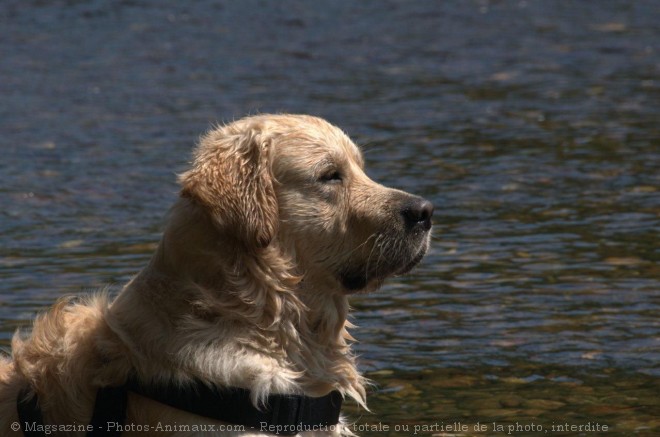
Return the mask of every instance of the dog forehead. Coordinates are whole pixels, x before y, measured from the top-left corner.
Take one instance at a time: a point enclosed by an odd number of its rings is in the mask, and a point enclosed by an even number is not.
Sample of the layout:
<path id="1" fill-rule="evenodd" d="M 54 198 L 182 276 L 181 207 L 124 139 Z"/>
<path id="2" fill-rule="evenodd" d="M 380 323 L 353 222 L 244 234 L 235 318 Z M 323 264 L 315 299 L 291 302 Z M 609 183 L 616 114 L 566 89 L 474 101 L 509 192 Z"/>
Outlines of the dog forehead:
<path id="1" fill-rule="evenodd" d="M 342 135 L 331 139 L 326 143 L 319 145 L 320 152 L 326 155 L 326 157 L 338 164 L 346 161 L 357 162 L 361 162 L 361 154 L 359 148 L 346 136 L 342 132 Z"/>
<path id="2" fill-rule="evenodd" d="M 351 161 L 363 166 L 363 160 L 361 151 L 342 130 L 321 119 L 311 119 L 310 122 L 302 122 L 282 135 L 278 149 L 280 154 L 290 159 L 295 158 L 307 164 L 312 164 L 316 161 L 333 161 L 339 164 L 345 161 Z"/>
<path id="3" fill-rule="evenodd" d="M 358 146 L 354 143 L 347 137 L 344 138 L 347 140 L 340 143 L 343 149 L 343 152 L 348 156 L 361 167 L 363 167 L 364 162 L 361 151 Z"/>

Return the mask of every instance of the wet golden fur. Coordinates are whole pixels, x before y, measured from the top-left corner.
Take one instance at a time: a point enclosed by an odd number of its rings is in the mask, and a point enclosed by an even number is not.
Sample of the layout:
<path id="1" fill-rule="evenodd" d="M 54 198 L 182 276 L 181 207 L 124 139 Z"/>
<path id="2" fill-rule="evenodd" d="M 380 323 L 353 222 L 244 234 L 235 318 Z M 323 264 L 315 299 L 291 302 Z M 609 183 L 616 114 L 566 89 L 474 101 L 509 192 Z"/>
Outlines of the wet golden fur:
<path id="1" fill-rule="evenodd" d="M 16 333 L 12 342 L 12 358 L 0 358 L 0 435 L 13 435 L 8 426 L 17 420 L 16 395 L 28 385 L 37 393 L 46 424 L 88 424 L 97 387 L 121 385 L 132 371 L 143 381 L 187 381 L 194 377 L 221 386 L 237 386 L 251 389 L 254 403 L 271 393 L 300 393 L 317 397 L 336 389 L 366 407 L 364 378 L 358 373 L 350 347 L 347 294 L 376 289 L 387 276 L 406 272 L 426 253 L 429 229 L 406 231 L 400 221 L 400 204 L 413 196 L 378 185 L 365 175 L 360 151 L 339 129 L 316 117 L 287 115 L 263 115 L 246 118 L 211 131 L 200 140 L 190 169 L 180 176 L 181 195 L 171 210 L 163 237 L 150 263 L 111 301 L 104 292 L 86 298 L 65 298 L 35 320 L 31 333 Z M 154 423 L 201 424 L 216 423 L 130 393 L 127 423 L 141 424 Z M 257 432 L 218 435 L 263 435 Z M 349 434 L 348 428 L 334 434 Z"/>

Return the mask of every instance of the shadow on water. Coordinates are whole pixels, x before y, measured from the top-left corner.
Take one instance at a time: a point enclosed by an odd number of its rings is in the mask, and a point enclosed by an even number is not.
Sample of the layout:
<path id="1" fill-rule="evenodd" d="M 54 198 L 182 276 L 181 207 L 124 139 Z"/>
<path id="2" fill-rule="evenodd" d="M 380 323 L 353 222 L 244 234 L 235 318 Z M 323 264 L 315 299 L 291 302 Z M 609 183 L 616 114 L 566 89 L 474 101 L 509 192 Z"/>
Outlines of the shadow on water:
<path id="1" fill-rule="evenodd" d="M 389 431 L 365 428 L 361 435 L 414 435 L 438 435 L 507 434 L 509 424 L 514 435 L 600 435 L 604 430 L 565 430 L 557 425 L 607 425 L 609 435 L 654 435 L 660 428 L 660 278 L 658 244 L 660 208 L 660 82 L 658 9 L 655 1 L 544 2 L 540 1 L 501 2 L 481 0 L 457 2 L 339 1 L 322 5 L 311 2 L 33 1 L 6 0 L 0 6 L 0 98 L 0 218 L 0 345 L 7 346 L 13 331 L 62 294 L 122 284 L 147 262 L 161 229 L 163 217 L 176 194 L 175 173 L 184 169 L 194 139 L 212 124 L 257 112 L 298 112 L 318 114 L 341 126 L 364 147 L 368 171 L 378 181 L 429 197 L 436 207 L 433 247 L 428 257 L 412 275 L 392 280 L 382 291 L 352 300 L 361 367 L 377 385 L 369 399 L 373 414 L 347 407 L 358 425 L 390 425 Z"/>

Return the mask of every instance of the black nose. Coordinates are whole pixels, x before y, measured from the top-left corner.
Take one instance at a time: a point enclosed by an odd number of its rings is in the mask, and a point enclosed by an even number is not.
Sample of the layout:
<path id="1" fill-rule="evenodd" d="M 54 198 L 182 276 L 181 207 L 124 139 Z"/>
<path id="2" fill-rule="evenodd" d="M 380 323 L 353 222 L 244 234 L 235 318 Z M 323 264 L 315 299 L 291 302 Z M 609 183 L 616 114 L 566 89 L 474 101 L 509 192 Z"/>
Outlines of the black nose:
<path id="1" fill-rule="evenodd" d="M 411 228 L 418 226 L 426 230 L 431 229 L 431 220 L 434 210 L 433 204 L 427 200 L 416 197 L 411 201 L 406 203 L 401 212 L 407 226 Z"/>

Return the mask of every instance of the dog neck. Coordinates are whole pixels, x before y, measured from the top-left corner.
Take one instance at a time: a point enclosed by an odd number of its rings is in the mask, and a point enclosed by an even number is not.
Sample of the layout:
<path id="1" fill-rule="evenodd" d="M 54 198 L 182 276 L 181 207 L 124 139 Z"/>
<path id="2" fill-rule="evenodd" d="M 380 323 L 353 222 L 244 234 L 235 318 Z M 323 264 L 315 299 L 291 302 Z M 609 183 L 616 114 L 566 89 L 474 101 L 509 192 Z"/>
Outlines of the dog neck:
<path id="1" fill-rule="evenodd" d="M 132 327 L 121 331 L 138 333 L 142 337 L 124 338 L 129 346 L 146 356 L 136 366 L 139 373 L 183 380 L 193 377 L 220 385 L 231 385 L 251 389 L 255 402 L 272 393 L 292 393 L 322 396 L 336 389 L 365 405 L 364 379 L 358 373 L 349 343 L 353 340 L 347 331 L 348 302 L 345 295 L 324 290 L 306 290 L 306 281 L 295 273 L 294 263 L 283 254 L 276 243 L 255 251 L 242 251 L 233 244 L 223 244 L 217 231 L 207 217 L 186 205 L 181 210 L 175 205 L 170 223 L 156 252 L 148 266 L 128 284 L 112 305 L 111 312 L 121 325 Z M 154 317 L 144 317 L 148 310 Z"/>

